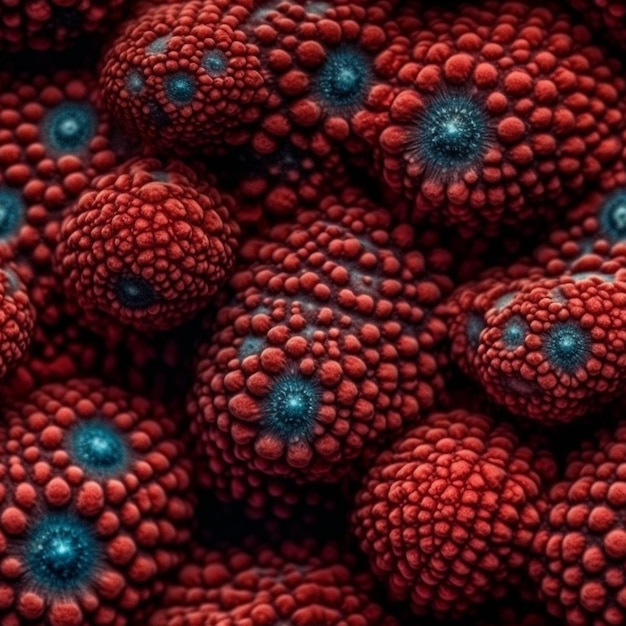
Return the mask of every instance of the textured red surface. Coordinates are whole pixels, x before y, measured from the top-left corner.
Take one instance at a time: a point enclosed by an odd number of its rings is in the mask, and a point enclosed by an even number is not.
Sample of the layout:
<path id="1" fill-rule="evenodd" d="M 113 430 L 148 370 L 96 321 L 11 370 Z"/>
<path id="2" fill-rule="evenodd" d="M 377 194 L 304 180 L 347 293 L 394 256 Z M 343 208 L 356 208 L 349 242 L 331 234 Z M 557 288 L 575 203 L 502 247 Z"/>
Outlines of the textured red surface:
<path id="1" fill-rule="evenodd" d="M 288 623 L 300 626 L 344 626 L 395 626 L 399 623 L 371 598 L 374 582 L 367 573 L 358 571 L 355 557 L 342 547 L 333 544 L 317 545 L 312 540 L 298 544 L 286 541 L 277 549 L 257 545 L 251 550 L 232 548 L 225 552 L 213 551 L 196 546 L 191 550 L 190 561 L 181 571 L 175 584 L 168 587 L 164 600 L 164 609 L 155 613 L 149 622 L 150 626 L 191 626 L 195 624 L 206 624 L 263 626 L 267 624 Z"/>
<path id="2" fill-rule="evenodd" d="M 189 461 L 184 458 L 182 442 L 176 438 L 177 425 L 159 405 L 103 384 L 96 378 L 41 387 L 23 400 L 4 408 L 4 427 L 0 441 L 0 533 L 1 541 L 0 566 L 3 576 L 0 585 L 0 614 L 6 623 L 38 618 L 55 626 L 89 623 L 123 623 L 127 620 L 139 619 L 145 609 L 163 590 L 163 577 L 181 563 L 185 544 L 189 540 L 193 505 Z M 46 513 L 65 511 L 92 527 L 102 554 L 92 579 L 74 593 L 51 595 L 38 588 L 37 581 L 25 582 L 21 577 L 24 567 L 22 545 L 28 545 L 28 529 Z M 109 425 L 120 434 L 129 450 L 128 462 L 110 475 L 100 475 L 76 459 L 70 444 L 72 430 L 91 421 Z"/>
<path id="3" fill-rule="evenodd" d="M 532 450 L 520 442 L 513 429 L 507 423 L 497 424 L 487 417 L 459 410 L 444 414 L 434 413 L 380 455 L 370 470 L 357 497 L 352 520 L 354 531 L 375 572 L 385 583 L 392 599 L 410 600 L 413 611 L 419 614 L 433 613 L 441 618 L 466 614 L 473 606 L 503 593 L 529 558 L 528 549 L 541 522 L 538 500 L 545 483 L 554 479 L 556 467 L 548 452 Z"/>
<path id="4" fill-rule="evenodd" d="M 62 278 L 65 295 L 82 307 L 89 328 L 104 333 L 112 320 L 132 326 L 142 331 L 167 330 L 191 318 L 210 303 L 213 297 L 232 272 L 239 245 L 239 225 L 233 220 L 234 200 L 217 189 L 215 177 L 201 170 L 196 172 L 182 162 L 153 159 L 132 159 L 111 173 L 95 179 L 73 208 L 67 212 L 61 225 L 56 252 L 56 267 Z M 129 281 L 139 281 L 149 295 L 138 298 L 131 293 L 124 299 L 119 286 Z"/>
<path id="5" fill-rule="evenodd" d="M 195 419 L 195 432 L 202 437 L 210 465 L 215 456 L 223 463 L 245 464 L 249 469 L 304 482 L 333 482 L 347 474 L 357 459 L 367 460 L 390 435 L 421 417 L 434 403 L 443 386 L 440 343 L 445 336 L 446 327 L 431 311 L 451 285 L 446 277 L 430 272 L 425 256 L 411 249 L 414 233 L 408 225 L 393 228 L 389 214 L 348 189 L 343 198 L 328 197 L 321 203 L 321 213 L 301 212 L 296 223 L 278 226 L 270 232 L 269 242 L 253 250 L 258 261 L 235 275 L 230 284 L 237 294 L 235 301 L 219 310 L 211 339 L 200 344 L 189 412 Z M 298 424 L 277 430 L 273 421 L 288 409 L 274 400 L 275 390 L 288 383 L 292 381 L 311 396 L 310 408 Z"/>

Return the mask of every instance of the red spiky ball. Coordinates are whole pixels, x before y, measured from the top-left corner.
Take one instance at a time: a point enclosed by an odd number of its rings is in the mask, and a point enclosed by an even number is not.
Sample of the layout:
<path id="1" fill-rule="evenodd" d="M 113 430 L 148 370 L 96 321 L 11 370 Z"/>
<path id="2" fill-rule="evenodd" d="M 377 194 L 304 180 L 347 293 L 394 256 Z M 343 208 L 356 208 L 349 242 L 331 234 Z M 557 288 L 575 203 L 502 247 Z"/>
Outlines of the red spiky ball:
<path id="1" fill-rule="evenodd" d="M 257 261 L 235 275 L 230 283 L 236 294 L 235 301 L 219 310 L 212 334 L 199 345 L 194 383 L 188 408 L 195 421 L 195 431 L 205 444 L 209 466 L 241 462 L 252 470 L 305 482 L 334 482 L 348 473 L 358 459 L 365 460 L 375 453 L 390 434 L 419 418 L 435 401 L 443 386 L 440 346 L 447 329 L 431 310 L 450 289 L 450 279 L 431 271 L 428 259 L 412 247 L 416 235 L 409 225 L 394 225 L 388 212 L 371 203 L 351 188 L 341 197 L 329 196 L 321 202 L 321 212 L 299 212 L 296 223 L 279 225 L 270 232 L 268 243 L 253 247 Z"/>
<path id="2" fill-rule="evenodd" d="M 395 57 L 396 77 L 378 88 L 366 107 L 353 118 L 357 134 L 367 140 L 375 152 L 375 171 L 387 187 L 413 202 L 413 219 L 453 225 L 467 238 L 479 234 L 495 236 L 507 225 L 518 227 L 528 221 L 553 220 L 564 206 L 615 162 L 623 149 L 625 81 L 621 64 L 602 47 L 592 45 L 592 34 L 558 3 L 537 6 L 533 3 L 484 1 L 429 8 L 409 2 L 398 17 L 399 36 L 389 44 L 386 54 Z"/>
<path id="3" fill-rule="evenodd" d="M 86 623 L 123 623 L 142 619 L 148 606 L 163 592 L 165 575 L 182 562 L 184 545 L 189 541 L 194 498 L 191 491 L 190 464 L 184 457 L 184 447 L 177 435 L 177 426 L 160 405 L 103 384 L 94 378 L 47 385 L 4 409 L 5 429 L 0 440 L 0 572 L 0 615 L 9 624 L 32 619 L 56 626 L 75 626 Z"/>
<path id="4" fill-rule="evenodd" d="M 189 319 L 208 304 L 231 273 L 239 245 L 239 227 L 233 218 L 234 200 L 216 188 L 216 179 L 208 173 L 196 172 L 181 162 L 155 159 L 133 159 L 112 172 L 97 179 L 64 218 L 56 251 L 56 268 L 62 279 L 66 296 L 79 306 L 87 324 L 96 332 L 107 332 L 107 319 L 145 331 L 170 329 Z"/>
<path id="5" fill-rule="evenodd" d="M 106 106 L 123 125 L 127 132 L 151 144 L 181 152 L 202 146 L 221 151 L 227 146 L 244 144 L 246 140 L 246 127 L 260 119 L 269 94 L 261 68 L 258 47 L 242 30 L 242 23 L 249 16 L 254 4 L 251 0 L 239 0 L 235 3 L 225 0 L 192 0 L 187 2 L 161 4 L 146 10 L 129 20 L 104 55 L 100 80 Z"/>
<path id="6" fill-rule="evenodd" d="M 552 479 L 557 469 L 549 453 L 522 445 L 510 425 L 496 422 L 485 416 L 456 409 L 448 414 L 435 413 L 410 431 L 379 456 L 369 472 L 357 497 L 352 519 L 353 529 L 377 576 L 385 582 L 392 600 L 410 600 L 413 611 L 418 614 L 433 613 L 438 617 L 459 617 L 487 599 L 505 593 L 506 581 L 513 581 L 529 558 L 528 549 L 539 526 L 538 498 L 544 481 Z"/>
<path id="7" fill-rule="evenodd" d="M 623 565 L 626 554 L 626 532 L 623 527 L 626 511 L 626 426 L 622 420 L 623 402 L 612 414 L 619 419 L 614 428 L 602 429 L 569 456 L 563 479 L 548 492 L 546 498 L 548 508 L 543 517 L 542 528 L 535 538 L 533 549 L 537 556 L 530 564 L 530 574 L 540 589 L 550 613 L 559 617 L 569 626 L 611 626 L 626 622 L 626 579 Z"/>
<path id="8" fill-rule="evenodd" d="M 35 333 L 35 311 L 23 282 L 19 278 L 15 267 L 7 263 L 0 271 L 0 379 L 4 378 L 12 370 L 23 360 Z"/>

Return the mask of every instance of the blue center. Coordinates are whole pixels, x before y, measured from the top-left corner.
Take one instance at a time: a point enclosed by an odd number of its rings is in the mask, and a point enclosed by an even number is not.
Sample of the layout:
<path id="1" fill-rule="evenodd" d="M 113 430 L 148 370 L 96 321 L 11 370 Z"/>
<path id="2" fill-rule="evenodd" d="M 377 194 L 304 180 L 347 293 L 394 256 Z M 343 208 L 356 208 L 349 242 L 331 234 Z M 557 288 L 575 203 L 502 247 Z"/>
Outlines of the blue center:
<path id="1" fill-rule="evenodd" d="M 239 357 L 242 361 L 245 358 L 254 354 L 259 354 L 265 346 L 264 338 L 248 335 L 242 342 L 239 348 Z"/>
<path id="2" fill-rule="evenodd" d="M 225 74 L 228 67 L 228 59 L 225 54 L 225 53 L 220 50 L 212 50 L 204 53 L 202 60 L 202 66 L 209 76 L 216 77 L 222 76 Z"/>
<path id="3" fill-rule="evenodd" d="M 97 113 L 90 103 L 63 103 L 52 110 L 46 115 L 43 121 L 43 140 L 47 147 L 56 153 L 72 153 L 81 152 L 85 150 L 94 136 L 97 128 Z"/>
<path id="4" fill-rule="evenodd" d="M 470 346 L 475 350 L 478 346 L 480 341 L 480 335 L 485 328 L 485 323 L 484 318 L 485 317 L 475 312 L 469 314 L 467 319 L 466 334 Z"/>
<path id="5" fill-rule="evenodd" d="M 68 512 L 62 513 L 48 513 L 29 531 L 24 547 L 24 557 L 27 573 L 33 584 L 49 592 L 69 592 L 76 591 L 90 582 L 98 566 L 99 549 L 94 532 L 86 522 Z"/>
<path id="6" fill-rule="evenodd" d="M 568 374 L 572 374 L 587 362 L 590 356 L 591 341 L 588 333 L 582 329 L 573 321 L 557 323 L 548 332 L 543 340 L 544 346 L 544 353 L 551 366 L 559 369 Z"/>
<path id="7" fill-rule="evenodd" d="M 158 301 L 158 297 L 151 284 L 143 277 L 131 275 L 122 275 L 117 280 L 114 288 L 115 294 L 121 305 L 126 308 L 133 309 L 141 309 L 150 306 Z"/>
<path id="8" fill-rule="evenodd" d="M 372 80 L 371 62 L 368 56 L 360 50 L 348 47 L 343 47 L 330 51 L 327 55 L 326 60 L 319 72 L 316 81 L 316 91 L 319 98 L 330 108 L 342 113 L 342 110 L 349 112 L 364 101 L 370 84 Z"/>
<path id="9" fill-rule="evenodd" d="M 189 104 L 193 99 L 196 93 L 196 82 L 194 77 L 184 72 L 178 72 L 168 76 L 164 80 L 164 84 L 165 94 L 169 101 L 179 106 L 183 106 Z"/>
<path id="10" fill-rule="evenodd" d="M 599 212 L 600 229 L 602 234 L 612 243 L 626 239 L 626 191 L 621 190 L 608 197 L 600 207 Z"/>
<path id="11" fill-rule="evenodd" d="M 71 455 L 79 465 L 90 471 L 110 476 L 125 470 L 130 455 L 125 441 L 120 433 L 108 423 L 101 421 L 83 422 L 71 430 L 69 447 Z"/>
<path id="12" fill-rule="evenodd" d="M 319 392 L 315 382 L 298 374 L 288 374 L 277 380 L 263 404 L 263 419 L 262 424 L 266 430 L 285 440 L 290 440 L 308 436 L 312 431 L 319 408 Z"/>
<path id="13" fill-rule="evenodd" d="M 145 83 L 143 75 L 137 70 L 132 70 L 127 74 L 125 82 L 125 86 L 127 90 L 131 95 L 136 96 L 143 90 Z"/>
<path id="14" fill-rule="evenodd" d="M 26 209 L 25 204 L 20 193 L 14 190 L 4 187 L 0 187 L 0 239 L 7 239 L 16 234 L 22 224 L 24 214 Z"/>
<path id="15" fill-rule="evenodd" d="M 434 97 L 427 105 L 416 125 L 416 138 L 413 143 L 417 156 L 431 175 L 456 174 L 465 170 L 482 157 L 487 146 L 490 134 L 487 118 L 483 108 L 473 99 L 467 95 L 452 93 L 443 93 Z"/>
<path id="16" fill-rule="evenodd" d="M 156 39 L 146 47 L 146 51 L 150 54 L 160 54 L 166 52 L 169 39 L 169 36 L 163 36 Z"/>
<path id="17" fill-rule="evenodd" d="M 519 316 L 515 316 L 506 322 L 502 332 L 502 338 L 504 345 L 507 350 L 513 350 L 522 345 L 529 330 L 527 323 Z"/>

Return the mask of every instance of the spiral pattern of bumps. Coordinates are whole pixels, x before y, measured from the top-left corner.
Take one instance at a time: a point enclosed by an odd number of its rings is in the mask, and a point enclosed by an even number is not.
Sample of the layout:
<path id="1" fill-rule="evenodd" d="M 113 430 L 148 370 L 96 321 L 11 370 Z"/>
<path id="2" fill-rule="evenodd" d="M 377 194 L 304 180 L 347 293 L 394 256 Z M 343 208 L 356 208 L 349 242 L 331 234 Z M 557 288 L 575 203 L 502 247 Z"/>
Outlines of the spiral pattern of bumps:
<path id="1" fill-rule="evenodd" d="M 308 540 L 299 544 L 285 542 L 277 549 L 257 545 L 251 550 L 232 548 L 224 552 L 212 551 L 196 546 L 190 552 L 190 561 L 181 571 L 176 582 L 168 587 L 164 599 L 165 608 L 156 612 L 149 621 L 150 626 L 191 626 L 195 624 L 248 624 L 252 626 L 261 626 L 269 624 L 297 624 L 301 626 L 344 626 L 397 626 L 396 620 L 370 598 L 374 582 L 366 572 L 358 572 L 354 555 L 334 544 L 318 545 L 313 541 Z"/>
<path id="2" fill-rule="evenodd" d="M 200 344 L 189 410 L 212 467 L 216 455 L 222 463 L 243 462 L 252 470 L 305 482 L 315 481 L 332 482 L 348 473 L 357 459 L 373 455 L 390 435 L 423 415 L 443 387 L 439 348 L 447 330 L 431 310 L 451 288 L 449 279 L 431 271 L 423 254 L 411 248 L 416 234 L 409 225 L 394 226 L 388 214 L 349 188 L 340 199 L 331 195 L 322 201 L 320 212 L 300 212 L 296 223 L 276 226 L 256 252 L 257 262 L 234 276 L 230 284 L 237 294 L 233 303 L 220 309 L 211 338 Z"/>
<path id="3" fill-rule="evenodd" d="M 239 227 L 232 217 L 234 202 L 231 197 L 218 191 L 211 175 L 195 171 L 181 162 L 172 161 L 165 164 L 157 159 L 134 159 L 94 181 L 91 188 L 65 216 L 56 253 L 56 262 L 67 296 L 79 305 L 90 327 L 97 332 L 107 332 L 106 321 L 111 319 L 144 331 L 171 329 L 192 317 L 207 304 L 230 275 L 239 246 Z"/>
<path id="4" fill-rule="evenodd" d="M 34 620 L 54 626 L 78 626 L 85 623 L 140 623 L 148 606 L 164 591 L 164 576 L 182 562 L 193 513 L 189 462 L 183 458 L 184 447 L 176 435 L 176 426 L 161 406 L 90 379 L 44 386 L 4 410 L 5 426 L 0 433 L 0 616 L 6 624 Z"/>
<path id="5" fill-rule="evenodd" d="M 556 209 L 569 201 L 617 160 L 623 148 L 625 84 L 620 63 L 599 47 L 591 46 L 591 32 L 555 2 L 539 7 L 531 3 L 484 0 L 452 7 L 424 8 L 417 3 L 407 3 L 397 20 L 400 33 L 389 45 L 386 54 L 395 56 L 396 77 L 376 90 L 376 99 L 353 117 L 357 134 L 369 141 L 376 154 L 376 171 L 388 187 L 413 202 L 413 218 L 454 225 L 464 236 L 497 235 L 504 225 L 518 226 L 531 219 L 553 220 Z"/>
<path id="6" fill-rule="evenodd" d="M 513 582 L 529 557 L 528 550 L 540 523 L 539 497 L 546 482 L 553 480 L 557 467 L 549 454 L 521 444 L 512 428 L 506 423 L 497 424 L 486 416 L 457 410 L 447 414 L 434 413 L 380 455 L 371 469 L 357 498 L 352 524 L 362 550 L 368 555 L 373 570 L 386 584 L 391 597 L 396 600 L 410 600 L 413 611 L 418 615 L 430 612 L 441 618 L 464 615 L 475 605 L 503 592 L 507 582 Z"/>

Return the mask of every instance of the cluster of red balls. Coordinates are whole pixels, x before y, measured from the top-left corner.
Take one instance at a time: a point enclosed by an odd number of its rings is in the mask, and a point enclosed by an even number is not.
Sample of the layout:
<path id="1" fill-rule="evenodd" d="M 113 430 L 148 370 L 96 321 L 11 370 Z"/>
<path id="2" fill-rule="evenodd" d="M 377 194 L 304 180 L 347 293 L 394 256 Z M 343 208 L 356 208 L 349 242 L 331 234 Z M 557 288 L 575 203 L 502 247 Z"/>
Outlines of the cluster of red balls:
<path id="1" fill-rule="evenodd" d="M 433 2 L 418 0 L 0 0 L 0 112 L 0 624 L 200 626 L 391 626 L 457 622 L 469 626 L 626 626 L 626 244 L 626 67 L 621 60 L 626 24 L 626 3 L 595 0 Z"/>

